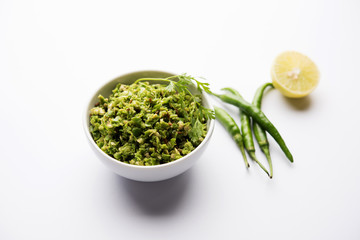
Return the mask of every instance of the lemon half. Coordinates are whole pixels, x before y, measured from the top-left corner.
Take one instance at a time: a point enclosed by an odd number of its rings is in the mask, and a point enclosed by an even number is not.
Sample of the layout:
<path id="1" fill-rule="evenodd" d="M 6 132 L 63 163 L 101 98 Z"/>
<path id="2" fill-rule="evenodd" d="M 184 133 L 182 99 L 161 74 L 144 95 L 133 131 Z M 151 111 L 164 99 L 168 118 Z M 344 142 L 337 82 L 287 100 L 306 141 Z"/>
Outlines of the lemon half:
<path id="1" fill-rule="evenodd" d="M 273 84 L 284 96 L 291 98 L 299 98 L 304 97 L 311 93 L 315 89 L 319 82 L 319 76 L 320 76 L 318 68 L 314 62 L 308 57 L 298 52 L 292 51 L 286 51 L 277 56 L 273 63 L 271 70 L 271 73 Z"/>

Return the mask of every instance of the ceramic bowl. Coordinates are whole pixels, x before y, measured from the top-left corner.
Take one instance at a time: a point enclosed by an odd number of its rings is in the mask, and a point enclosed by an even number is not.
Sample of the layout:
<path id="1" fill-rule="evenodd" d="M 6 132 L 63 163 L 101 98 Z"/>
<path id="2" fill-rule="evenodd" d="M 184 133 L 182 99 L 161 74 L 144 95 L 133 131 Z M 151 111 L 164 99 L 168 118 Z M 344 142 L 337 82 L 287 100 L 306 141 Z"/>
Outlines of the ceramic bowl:
<path id="1" fill-rule="evenodd" d="M 98 101 L 98 95 L 100 94 L 107 98 L 111 93 L 112 89 L 114 89 L 118 83 L 129 84 L 133 83 L 137 79 L 145 77 L 160 78 L 171 76 L 175 74 L 159 71 L 139 71 L 126 74 L 118 77 L 106 83 L 97 90 L 96 90 L 87 103 L 83 116 L 83 124 L 86 136 L 90 145 L 90 146 L 100 161 L 111 170 L 119 175 L 129 179 L 140 181 L 149 182 L 165 180 L 176 176 L 184 172 L 193 166 L 196 161 L 199 160 L 202 154 L 208 145 L 214 129 L 214 120 L 208 121 L 208 130 L 206 136 L 200 145 L 187 155 L 179 159 L 169 163 L 153 166 L 137 166 L 121 162 L 113 158 L 105 153 L 97 146 L 92 137 L 89 130 L 89 116 L 90 110 Z M 202 94 L 202 99 L 203 105 L 207 108 L 213 109 L 212 105 L 205 94 Z M 196 93 L 196 89 L 192 87 L 191 91 Z"/>

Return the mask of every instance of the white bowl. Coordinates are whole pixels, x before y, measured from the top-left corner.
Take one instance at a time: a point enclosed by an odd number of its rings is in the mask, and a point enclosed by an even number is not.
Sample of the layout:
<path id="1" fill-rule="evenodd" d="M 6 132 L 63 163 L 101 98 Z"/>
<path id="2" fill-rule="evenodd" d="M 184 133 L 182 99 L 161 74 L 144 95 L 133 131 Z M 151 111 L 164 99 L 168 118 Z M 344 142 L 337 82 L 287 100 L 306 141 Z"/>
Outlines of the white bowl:
<path id="1" fill-rule="evenodd" d="M 111 157 L 105 153 L 97 146 L 92 137 L 89 130 L 89 116 L 90 110 L 98 101 L 98 95 L 100 94 L 105 97 L 109 96 L 118 83 L 131 84 L 137 79 L 145 77 L 161 78 L 175 75 L 170 73 L 159 71 L 139 71 L 126 74 L 116 78 L 108 82 L 98 89 L 91 97 L 87 105 L 83 117 L 83 124 L 86 135 L 92 149 L 100 160 L 104 164 L 111 170 L 119 175 L 129 179 L 146 182 L 159 181 L 174 177 L 188 170 L 200 157 L 206 148 L 214 129 L 214 120 L 210 120 L 207 124 L 208 128 L 207 135 L 198 147 L 197 147 L 189 154 L 179 159 L 169 163 L 152 166 L 137 166 L 121 162 Z M 202 93 L 202 99 L 203 105 L 207 108 L 213 109 L 213 108 L 210 102 L 207 98 L 206 94 Z M 196 92 L 196 88 L 192 88 L 191 91 Z"/>

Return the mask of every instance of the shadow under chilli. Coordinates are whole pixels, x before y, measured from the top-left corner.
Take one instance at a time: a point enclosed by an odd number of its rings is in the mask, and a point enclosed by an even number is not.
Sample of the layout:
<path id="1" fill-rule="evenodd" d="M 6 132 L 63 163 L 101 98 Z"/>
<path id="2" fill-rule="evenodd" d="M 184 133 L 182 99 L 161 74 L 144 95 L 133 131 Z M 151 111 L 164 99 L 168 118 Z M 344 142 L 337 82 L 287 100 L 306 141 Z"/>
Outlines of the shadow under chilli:
<path id="1" fill-rule="evenodd" d="M 156 182 L 140 182 L 128 179 L 118 176 L 118 180 L 120 184 L 124 189 L 128 195 L 131 201 L 135 206 L 137 208 L 149 215 L 163 215 L 170 214 L 176 210 L 180 206 L 186 192 L 188 188 L 191 177 L 191 169 L 180 175 L 170 179 L 162 181 Z"/>

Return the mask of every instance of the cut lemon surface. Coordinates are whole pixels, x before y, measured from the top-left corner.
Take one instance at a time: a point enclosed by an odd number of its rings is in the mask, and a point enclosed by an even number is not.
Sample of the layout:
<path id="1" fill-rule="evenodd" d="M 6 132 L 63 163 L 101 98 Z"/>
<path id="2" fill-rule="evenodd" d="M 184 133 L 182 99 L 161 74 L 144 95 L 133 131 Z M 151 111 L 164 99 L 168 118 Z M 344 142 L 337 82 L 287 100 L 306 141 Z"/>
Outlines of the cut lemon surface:
<path id="1" fill-rule="evenodd" d="M 304 97 L 311 93 L 315 89 L 318 84 L 319 80 L 319 71 L 315 63 L 311 59 L 304 55 L 298 52 L 292 51 L 288 51 L 282 53 L 276 57 L 272 66 L 271 71 L 272 78 L 273 84 L 284 96 L 291 98 L 299 98 Z"/>

